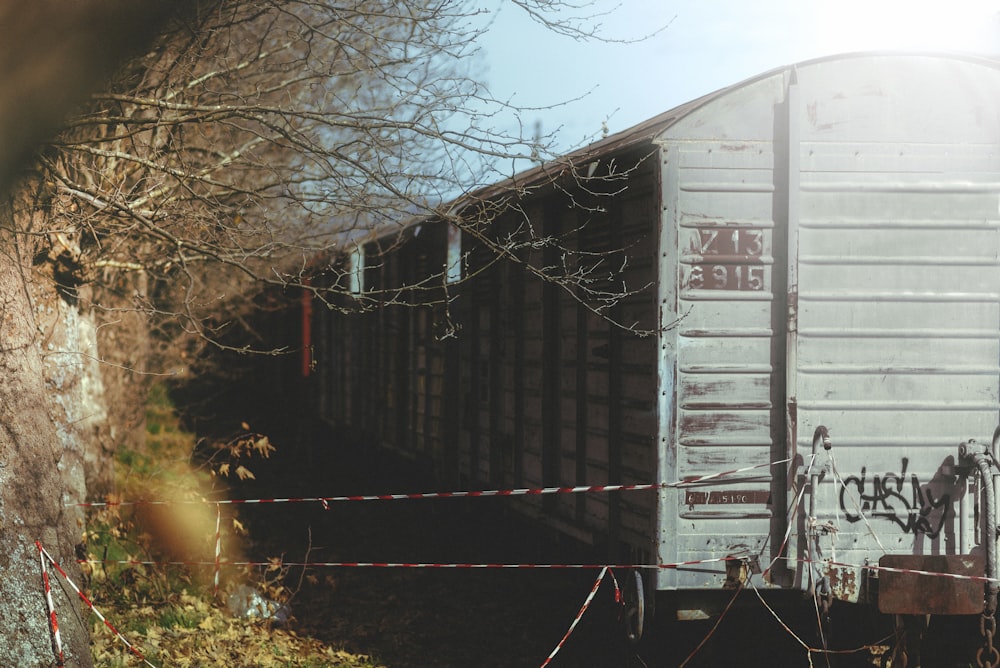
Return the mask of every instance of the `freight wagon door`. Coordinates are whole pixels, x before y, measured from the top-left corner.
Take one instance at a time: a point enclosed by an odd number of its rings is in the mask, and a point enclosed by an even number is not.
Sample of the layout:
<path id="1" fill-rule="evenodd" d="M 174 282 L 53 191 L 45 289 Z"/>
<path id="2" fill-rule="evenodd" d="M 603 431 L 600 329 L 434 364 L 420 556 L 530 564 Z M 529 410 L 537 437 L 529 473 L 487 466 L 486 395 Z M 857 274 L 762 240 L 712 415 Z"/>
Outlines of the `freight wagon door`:
<path id="1" fill-rule="evenodd" d="M 770 140 L 721 141 L 711 139 L 678 142 L 667 147 L 663 157 L 665 222 L 660 248 L 676 248 L 678 281 L 660 281 L 665 333 L 661 350 L 661 414 L 664 424 L 660 480 L 685 482 L 684 486 L 665 490 L 661 496 L 659 555 L 662 563 L 692 562 L 680 568 L 660 570 L 658 585 L 661 589 L 718 590 L 726 585 L 724 557 L 769 558 L 771 548 L 768 539 L 774 521 L 773 508 L 784 509 L 783 499 L 772 498 L 772 472 L 784 470 L 769 463 L 784 458 L 783 395 L 784 324 L 783 292 L 783 235 L 775 189 L 775 154 Z M 665 263 L 672 260 L 673 252 L 664 252 Z M 776 485 L 783 497 L 784 484 Z"/>
<path id="2" fill-rule="evenodd" d="M 998 421 L 1000 340 L 1000 208 L 1000 185 L 995 114 L 982 118 L 983 109 L 962 84 L 961 72 L 927 70 L 930 83 L 904 76 L 881 78 L 878 89 L 864 79 L 863 62 L 856 67 L 833 70 L 790 87 L 788 338 L 787 420 L 798 474 L 789 493 L 789 523 L 794 529 L 789 557 L 799 586 L 808 587 L 810 575 L 831 579 L 838 598 L 856 600 L 859 568 L 833 569 L 815 563 L 830 559 L 855 566 L 877 562 L 885 554 L 968 554 L 975 546 L 969 482 L 953 473 L 960 441 L 970 438 L 988 441 Z M 812 455 L 814 435 L 821 425 L 829 430 L 829 446 Z"/>

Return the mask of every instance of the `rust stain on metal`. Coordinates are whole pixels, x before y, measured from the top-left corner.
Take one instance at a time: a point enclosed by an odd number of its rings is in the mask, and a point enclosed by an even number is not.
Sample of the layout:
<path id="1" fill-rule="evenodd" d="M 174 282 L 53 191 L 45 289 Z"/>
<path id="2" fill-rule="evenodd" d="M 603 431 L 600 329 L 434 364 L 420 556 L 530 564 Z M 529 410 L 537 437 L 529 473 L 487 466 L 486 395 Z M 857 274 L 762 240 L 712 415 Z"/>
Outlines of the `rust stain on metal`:
<path id="1" fill-rule="evenodd" d="M 829 585 L 834 597 L 839 600 L 853 602 L 857 602 L 859 594 L 858 570 L 853 568 L 843 568 L 834 566 L 829 569 L 828 573 Z"/>
<path id="2" fill-rule="evenodd" d="M 766 416 L 751 415 L 747 416 L 736 414 L 738 411 L 723 413 L 717 413 L 706 415 L 684 415 L 682 429 L 687 432 L 731 435 L 735 432 L 750 432 L 767 424 Z"/>
<path id="3" fill-rule="evenodd" d="M 786 437 L 787 441 L 788 455 L 794 459 L 798 457 L 797 438 L 797 400 L 795 396 L 791 396 L 787 398 L 786 411 Z M 793 476 L 788 476 L 789 485 L 794 482 Z"/>
<path id="4" fill-rule="evenodd" d="M 789 425 L 794 432 L 797 422 L 797 402 L 796 397 L 788 397 L 787 406 L 787 410 Z"/>
<path id="5" fill-rule="evenodd" d="M 814 127 L 817 123 L 818 116 L 817 109 L 817 105 L 816 101 L 806 105 L 806 112 L 809 123 Z"/>
<path id="6" fill-rule="evenodd" d="M 889 614 L 912 614 L 965 615 L 982 613 L 984 600 L 983 582 L 894 571 L 881 571 L 879 579 L 878 607 L 881 612 Z M 962 555 L 886 555 L 879 560 L 879 567 L 981 577 L 985 574 L 985 560 L 982 556 Z"/>

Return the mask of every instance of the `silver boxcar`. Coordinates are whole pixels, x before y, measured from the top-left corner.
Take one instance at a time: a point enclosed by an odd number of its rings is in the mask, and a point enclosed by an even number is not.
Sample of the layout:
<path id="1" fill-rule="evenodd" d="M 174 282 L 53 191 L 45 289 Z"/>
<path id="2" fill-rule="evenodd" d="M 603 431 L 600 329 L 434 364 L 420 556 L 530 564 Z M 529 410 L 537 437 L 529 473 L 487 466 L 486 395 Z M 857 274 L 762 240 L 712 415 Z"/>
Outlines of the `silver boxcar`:
<path id="1" fill-rule="evenodd" d="M 959 443 L 973 437 L 988 445 L 998 421 L 1000 338 L 1000 96 L 1000 72 L 992 61 L 921 55 L 859 55 L 819 60 L 776 71 L 715 94 L 671 124 L 653 140 L 660 148 L 662 199 L 660 287 L 661 324 L 684 318 L 662 336 L 659 349 L 659 480 L 676 481 L 769 462 L 789 461 L 685 489 L 665 489 L 659 501 L 658 559 L 665 563 L 729 556 L 758 558 L 776 587 L 829 587 L 835 596 L 856 601 L 869 569 L 887 555 L 968 555 L 981 543 L 973 514 L 971 462 L 959 456 Z M 658 589 L 718 588 L 725 574 L 680 569 L 659 572 Z M 899 562 L 915 569 L 938 570 L 931 559 Z"/>
<path id="2" fill-rule="evenodd" d="M 822 59 L 780 69 L 701 98 L 478 195 L 478 199 L 519 196 L 518 210 L 496 220 L 497 230 L 514 230 L 526 220 L 585 252 L 626 250 L 624 281 L 631 287 L 651 285 L 613 306 L 612 317 L 658 333 L 642 339 L 610 324 L 558 287 L 526 276 L 515 265 L 491 263 L 472 239 L 431 220 L 412 228 L 406 238 L 367 244 L 366 289 L 390 290 L 448 267 L 460 249 L 467 278 L 450 292 L 445 278 L 408 309 L 378 308 L 353 335 L 334 311 L 317 317 L 317 373 L 324 379 L 323 413 L 342 424 L 353 425 L 403 455 L 424 462 L 438 484 L 495 487 L 665 482 L 660 491 L 510 500 L 522 512 L 633 563 L 695 565 L 644 570 L 650 590 L 683 592 L 682 609 L 711 608 L 711 595 L 759 568 L 765 587 L 816 591 L 856 602 L 879 577 L 882 610 L 897 613 L 977 612 L 983 600 L 957 604 L 969 582 L 955 579 L 943 595 L 915 597 L 912 580 L 878 566 L 995 576 L 995 502 L 984 494 L 997 470 L 989 449 L 1000 411 L 1000 71 L 994 60 L 913 54 L 858 54 Z M 566 198 L 587 196 L 570 178 L 547 188 L 553 173 L 571 164 L 600 174 L 616 167 L 628 176 L 599 207 L 566 207 Z"/>

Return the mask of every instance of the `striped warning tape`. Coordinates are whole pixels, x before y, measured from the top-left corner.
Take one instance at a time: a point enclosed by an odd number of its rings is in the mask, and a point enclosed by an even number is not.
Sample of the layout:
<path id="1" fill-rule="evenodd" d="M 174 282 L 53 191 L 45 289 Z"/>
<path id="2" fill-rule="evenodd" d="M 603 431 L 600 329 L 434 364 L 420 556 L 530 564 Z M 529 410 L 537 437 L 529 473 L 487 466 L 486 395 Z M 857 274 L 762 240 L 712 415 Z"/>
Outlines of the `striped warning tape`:
<path id="1" fill-rule="evenodd" d="M 238 567 L 294 567 L 319 568 L 323 567 L 344 568 L 383 568 L 420 569 L 451 569 L 464 570 L 468 569 L 525 570 L 577 570 L 628 569 L 659 570 L 680 569 L 690 566 L 731 561 L 733 557 L 721 557 L 664 564 L 583 564 L 505 563 L 432 563 L 410 562 L 350 562 L 346 561 L 328 562 L 317 561 L 303 562 L 281 561 L 221 561 L 219 566 Z M 77 563 L 96 565 L 154 566 L 215 566 L 216 561 L 173 561 L 80 559 Z"/>
<path id="2" fill-rule="evenodd" d="M 687 478 L 681 481 L 657 483 L 567 486 L 466 491 L 365 495 L 351 495 L 316 497 L 293 497 L 242 499 L 220 499 L 216 500 L 200 499 L 173 501 L 156 500 L 88 502 L 69 504 L 70 506 L 87 508 L 142 505 L 202 504 L 237 505 L 291 503 L 319 503 L 326 507 L 331 503 L 342 502 L 406 500 L 428 499 L 525 496 L 561 494 L 598 493 L 651 490 L 667 488 L 685 488 L 759 469 L 783 464 L 792 460 L 785 459 L 702 476 Z"/>
<path id="3" fill-rule="evenodd" d="M 90 609 L 117 638 L 122 641 L 126 648 L 136 657 L 152 668 L 156 668 L 156 666 L 148 661 L 141 652 L 120 633 L 94 605 L 54 559 L 44 548 L 39 541 L 36 541 L 36 545 L 43 558 L 43 564 L 45 559 L 53 566 L 66 582 L 76 593 L 80 598 Z"/>
<path id="4" fill-rule="evenodd" d="M 109 560 L 87 559 L 78 560 L 79 564 L 136 566 L 269 567 L 324 568 L 424 569 L 461 570 L 481 569 L 486 570 L 598 570 L 602 569 L 663 570 L 682 570 L 687 567 L 732 561 L 741 561 L 741 557 L 730 556 L 659 564 L 610 564 L 588 563 L 561 564 L 545 563 L 503 563 L 493 562 L 471 563 L 393 562 L 315 561 L 306 562 L 273 560 L 269 561 L 165 561 L 143 560 Z M 887 572 L 891 572 L 983 582 L 1000 582 L 1000 578 L 878 566 L 873 564 L 852 564 L 828 560 L 814 561 L 805 558 L 795 560 L 799 563 Z"/>
<path id="5" fill-rule="evenodd" d="M 39 552 L 39 557 L 49 619 L 49 625 L 52 636 L 53 648 L 56 656 L 57 666 L 61 668 L 65 665 L 64 653 L 55 609 L 53 601 L 45 554 L 39 540 L 35 542 Z"/>
<path id="6" fill-rule="evenodd" d="M 829 560 L 816 561 L 807 559 L 797 559 L 801 563 L 823 566 L 835 566 L 839 567 L 866 570 L 876 572 L 886 572 L 953 579 L 987 583 L 1000 583 L 1000 578 L 990 578 L 986 576 L 967 575 L 951 573 L 894 567 L 881 566 L 873 564 L 850 564 Z"/>
<path id="7" fill-rule="evenodd" d="M 671 485 L 654 483 L 652 484 L 617 485 L 602 485 L 491 490 L 393 494 L 329 496 L 323 497 L 290 497 L 278 498 L 199 500 L 162 501 L 158 500 L 140 501 L 124 501 L 90 502 L 70 504 L 75 507 L 104 507 L 140 505 L 202 504 L 235 505 L 293 503 L 319 503 L 325 506 L 331 503 L 340 502 L 404 500 L 474 497 L 500 497 L 513 496 L 625 491 L 657 489 Z"/>
<path id="8" fill-rule="evenodd" d="M 581 619 L 588 609 L 608 572 L 608 568 L 604 567 L 600 571 L 591 589 L 584 602 L 564 635 L 553 650 L 541 665 L 540 668 L 546 668 L 554 658 L 562 649 L 573 632 Z"/>
<path id="9" fill-rule="evenodd" d="M 221 506 L 216 507 L 217 512 L 215 534 L 215 539 L 214 582 L 214 588 L 213 593 L 216 600 L 219 596 L 220 576 L 221 552 Z"/>

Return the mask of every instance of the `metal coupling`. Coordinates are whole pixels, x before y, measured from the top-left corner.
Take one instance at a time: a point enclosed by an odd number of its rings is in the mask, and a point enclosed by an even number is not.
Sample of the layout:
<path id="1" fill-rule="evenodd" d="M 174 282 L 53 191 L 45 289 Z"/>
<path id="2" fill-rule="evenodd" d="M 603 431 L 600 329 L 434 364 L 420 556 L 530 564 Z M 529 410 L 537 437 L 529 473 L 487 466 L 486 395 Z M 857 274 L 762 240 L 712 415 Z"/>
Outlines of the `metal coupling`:
<path id="1" fill-rule="evenodd" d="M 986 458 L 991 459 L 991 455 L 989 447 L 980 443 L 974 439 L 969 439 L 968 441 L 962 442 L 959 446 L 959 462 L 965 465 L 973 465 L 981 458 Z"/>

